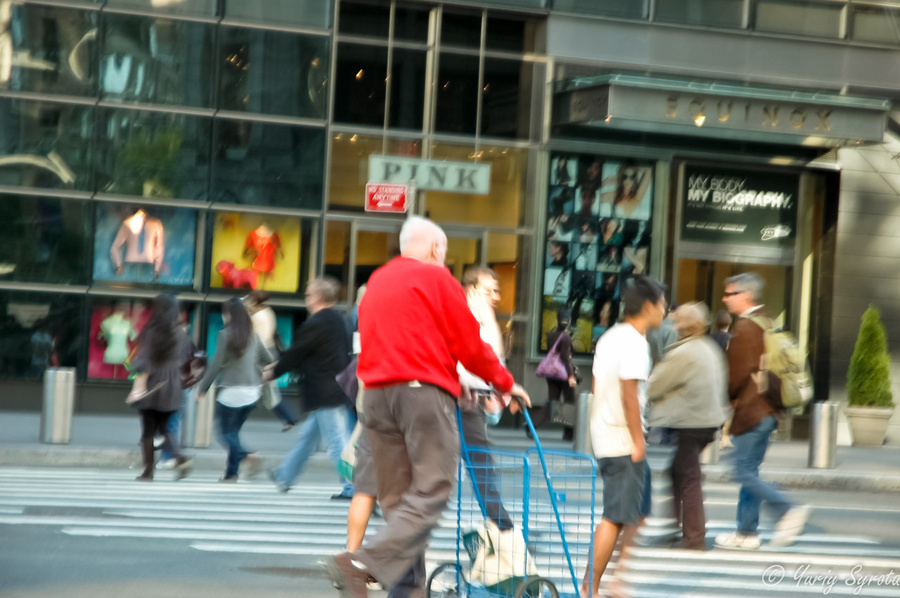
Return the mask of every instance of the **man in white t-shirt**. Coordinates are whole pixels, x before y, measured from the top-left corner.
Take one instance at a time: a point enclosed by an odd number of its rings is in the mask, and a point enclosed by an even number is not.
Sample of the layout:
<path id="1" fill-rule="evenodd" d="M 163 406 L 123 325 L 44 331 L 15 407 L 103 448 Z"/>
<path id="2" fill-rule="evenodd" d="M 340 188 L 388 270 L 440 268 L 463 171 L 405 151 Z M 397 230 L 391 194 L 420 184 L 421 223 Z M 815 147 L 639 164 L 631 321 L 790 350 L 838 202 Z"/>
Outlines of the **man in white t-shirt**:
<path id="1" fill-rule="evenodd" d="M 608 564 L 619 536 L 623 534 L 623 548 L 619 558 L 619 568 L 641 522 L 649 512 L 649 469 L 645 456 L 645 444 L 642 410 L 646 403 L 646 386 L 651 366 L 646 331 L 658 328 L 667 312 L 663 285 L 639 275 L 628 283 L 622 295 L 624 322 L 609 329 L 600 339 L 595 349 L 593 368 L 593 400 L 590 423 L 592 444 L 603 485 L 603 516 L 594 533 L 593 577 L 589 567 L 585 574 L 582 596 L 596 596 L 601 578 Z"/>

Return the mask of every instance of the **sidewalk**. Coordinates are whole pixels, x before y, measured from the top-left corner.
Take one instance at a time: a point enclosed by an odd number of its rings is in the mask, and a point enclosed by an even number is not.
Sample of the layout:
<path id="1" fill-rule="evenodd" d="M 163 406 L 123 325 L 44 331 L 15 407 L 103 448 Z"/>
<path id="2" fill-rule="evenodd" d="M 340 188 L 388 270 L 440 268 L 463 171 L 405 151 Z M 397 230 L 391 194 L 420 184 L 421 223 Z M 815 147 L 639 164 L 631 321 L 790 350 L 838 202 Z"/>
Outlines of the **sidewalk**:
<path id="1" fill-rule="evenodd" d="M 74 415 L 70 442 L 66 446 L 39 443 L 40 413 L 0 412 L 0 466 L 127 468 L 141 463 L 137 444 L 141 428 L 137 416 L 113 415 Z M 900 447 L 869 448 L 837 447 L 835 470 L 807 469 L 808 447 L 806 442 L 775 442 L 771 446 L 761 470 L 762 477 L 788 488 L 797 488 L 879 492 L 900 491 Z M 246 448 L 259 451 L 266 467 L 276 467 L 296 440 L 296 429 L 282 434 L 280 422 L 272 416 L 249 420 L 241 433 Z M 522 451 L 533 446 L 521 429 L 491 429 L 490 437 L 497 448 Z M 214 441 L 208 449 L 186 449 L 186 453 L 194 455 L 196 469 L 216 470 L 225 468 L 225 451 Z M 724 451 L 720 463 L 702 466 L 705 478 L 708 482 L 730 482 L 729 451 Z M 656 475 L 664 475 L 670 457 L 667 450 L 652 446 L 647 456 Z M 560 430 L 548 429 L 540 434 L 544 449 L 571 450 L 571 444 L 562 442 Z M 307 467 L 311 470 L 323 472 L 334 470 L 326 455 L 320 451 L 311 458 Z"/>

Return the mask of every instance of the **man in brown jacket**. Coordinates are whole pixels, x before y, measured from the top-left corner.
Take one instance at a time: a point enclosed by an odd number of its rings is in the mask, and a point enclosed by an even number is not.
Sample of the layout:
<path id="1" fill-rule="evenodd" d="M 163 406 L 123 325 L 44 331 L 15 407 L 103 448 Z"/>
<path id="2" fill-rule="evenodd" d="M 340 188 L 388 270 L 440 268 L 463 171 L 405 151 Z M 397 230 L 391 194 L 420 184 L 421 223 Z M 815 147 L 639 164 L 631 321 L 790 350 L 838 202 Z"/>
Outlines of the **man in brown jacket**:
<path id="1" fill-rule="evenodd" d="M 729 371 L 728 389 L 730 401 L 734 411 L 730 432 L 733 438 L 734 479 L 741 485 L 737 509 L 737 531 L 717 536 L 716 544 L 723 548 L 754 549 L 759 548 L 760 542 L 757 532 L 761 502 L 765 501 L 776 514 L 777 521 L 771 543 L 774 547 L 790 545 L 802 531 L 809 516 L 809 507 L 792 505 L 787 497 L 773 485 L 762 481 L 759 476 L 759 469 L 768 447 L 771 434 L 777 426 L 777 411 L 761 392 L 758 383 L 767 373 L 761 370 L 765 349 L 764 330 L 750 318 L 759 316 L 767 320 L 760 302 L 764 281 L 756 273 L 744 273 L 726 279 L 723 301 L 730 312 L 738 317 L 727 352 Z"/>

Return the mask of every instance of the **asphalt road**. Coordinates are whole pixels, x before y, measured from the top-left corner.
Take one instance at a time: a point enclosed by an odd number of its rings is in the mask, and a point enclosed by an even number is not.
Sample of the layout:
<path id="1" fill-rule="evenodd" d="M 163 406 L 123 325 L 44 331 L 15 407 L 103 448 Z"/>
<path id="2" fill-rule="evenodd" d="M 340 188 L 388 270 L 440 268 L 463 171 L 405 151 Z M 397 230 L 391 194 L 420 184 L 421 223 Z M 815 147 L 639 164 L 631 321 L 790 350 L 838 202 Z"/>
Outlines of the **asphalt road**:
<path id="1" fill-rule="evenodd" d="M 4 598 L 129 598 L 326 597 L 337 596 L 316 563 L 324 555 L 339 552 L 344 542 L 346 503 L 328 499 L 339 488 L 332 475 L 308 474 L 289 494 L 279 495 L 269 482 L 259 480 L 230 485 L 216 483 L 218 472 L 200 472 L 181 482 L 167 481 L 164 474 L 149 486 L 131 481 L 136 472 L 105 470 L 0 468 L 0 595 Z M 750 553 L 714 550 L 701 554 L 657 546 L 639 547 L 628 575 L 634 595 L 650 598 L 684 596 L 816 596 L 825 594 L 829 570 L 834 578 L 829 595 L 900 596 L 900 585 L 888 586 L 871 581 L 855 594 L 847 582 L 852 575 L 868 574 L 886 576 L 894 565 L 900 573 L 900 507 L 894 495 L 817 491 L 791 494 L 814 509 L 806 534 L 792 547 Z M 711 484 L 706 487 L 710 547 L 715 534 L 732 529 L 738 490 L 730 484 Z M 454 557 L 455 515 L 451 511 L 435 534 L 429 555 L 431 564 Z M 590 531 L 583 517 L 570 521 L 574 530 Z M 575 551 L 584 551 L 587 534 L 576 535 Z M 763 518 L 763 539 L 771 532 L 771 522 Z M 655 517 L 647 535 L 666 522 Z M 855 565 L 862 565 L 861 573 L 851 573 Z M 818 571 L 826 579 L 814 580 Z"/>

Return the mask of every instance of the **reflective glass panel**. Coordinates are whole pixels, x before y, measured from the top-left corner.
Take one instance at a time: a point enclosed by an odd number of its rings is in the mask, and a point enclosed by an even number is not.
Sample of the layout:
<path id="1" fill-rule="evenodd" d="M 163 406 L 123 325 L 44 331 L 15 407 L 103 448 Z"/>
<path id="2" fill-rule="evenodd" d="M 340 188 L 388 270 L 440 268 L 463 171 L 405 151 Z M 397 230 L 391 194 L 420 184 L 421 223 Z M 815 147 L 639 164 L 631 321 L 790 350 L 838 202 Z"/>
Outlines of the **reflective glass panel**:
<path id="1" fill-rule="evenodd" d="M 132 9 L 186 16 L 203 17 L 216 17 L 217 0 L 106 0 L 106 5 L 112 8 Z M 253 4 L 261 0 L 252 0 Z"/>
<path id="2" fill-rule="evenodd" d="M 339 207 L 362 209 L 365 204 L 365 186 L 370 178 L 368 170 L 368 159 L 370 155 L 388 154 L 393 156 L 416 157 L 421 156 L 421 143 L 418 139 L 408 140 L 388 139 L 386 146 L 381 137 L 376 137 L 344 133 L 333 134 L 329 203 L 333 207 Z"/>
<path id="3" fill-rule="evenodd" d="M 423 126 L 425 89 L 426 85 L 426 51 L 421 51 L 395 48 L 393 54 L 390 115 L 389 126 L 402 129 L 421 130 Z"/>
<path id="4" fill-rule="evenodd" d="M 210 216 L 213 238 L 210 256 L 210 287 L 217 288 L 262 290 L 275 293 L 295 293 L 305 285 L 310 269 L 314 246 L 314 223 L 297 218 L 277 217 L 262 214 L 218 212 Z"/>
<path id="5" fill-rule="evenodd" d="M 554 10 L 576 13 L 598 14 L 599 15 L 638 19 L 647 18 L 646 9 L 646 0 L 553 0 L 552 5 Z"/>
<path id="6" fill-rule="evenodd" d="M 438 222 L 457 222 L 469 224 L 515 227 L 521 225 L 523 200 L 525 195 L 525 174 L 527 166 L 527 150 L 495 146 L 484 146 L 476 153 L 473 147 L 444 143 L 436 143 L 433 148 L 433 159 L 468 162 L 490 163 L 490 189 L 486 195 L 431 191 L 426 192 L 426 205 L 429 217 Z"/>
<path id="7" fill-rule="evenodd" d="M 900 43 L 900 10 L 883 7 L 855 7 L 853 11 L 853 17 L 852 36 L 854 40 L 868 42 L 895 44 Z"/>
<path id="8" fill-rule="evenodd" d="M 366 283 L 373 272 L 378 268 L 400 254 L 399 245 L 399 231 L 402 223 L 397 221 L 396 232 L 387 232 L 360 230 L 357 235 L 355 284 L 357 288 Z"/>
<path id="9" fill-rule="evenodd" d="M 500 287 L 501 298 L 496 308 L 497 313 L 506 314 L 527 310 L 529 282 L 531 269 L 528 262 L 530 254 L 528 237 L 510 234 L 488 233 L 487 261 L 488 267 L 492 268 L 497 275 Z"/>
<path id="10" fill-rule="evenodd" d="M 453 46 L 478 50 L 480 46 L 482 17 L 480 13 L 455 13 L 445 10 L 442 21 L 441 32 L 441 44 L 445 46 Z"/>
<path id="11" fill-rule="evenodd" d="M 742 28 L 744 0 L 657 0 L 655 16 L 655 20 L 663 22 L 733 28 Z"/>
<path id="12" fill-rule="evenodd" d="M 344 43 L 338 45 L 337 58 L 334 116 L 335 122 L 368 125 L 383 126 L 385 106 L 387 67 L 387 48 L 383 47 Z"/>
<path id="13" fill-rule="evenodd" d="M 390 20 L 390 10 L 389 5 L 363 1 L 343 0 L 340 3 L 338 22 L 338 30 L 339 34 L 382 38 L 387 39 L 389 34 Z"/>
<path id="14" fill-rule="evenodd" d="M 395 15 L 394 36 L 395 40 L 412 41 L 425 43 L 428 39 L 429 10 L 418 8 L 396 6 Z"/>
<path id="15" fill-rule="evenodd" d="M 88 202 L 30 196 L 0 195 L 0 280 L 5 281 L 71 284 L 81 285 L 87 283 L 89 275 L 87 269 L 87 253 L 91 230 L 91 211 Z"/>
<path id="16" fill-rule="evenodd" d="M 211 118 L 175 114 L 119 109 L 100 109 L 98 121 L 96 177 L 98 192 L 125 195 L 187 199 L 206 199 L 209 171 L 209 143 L 212 127 Z"/>
<path id="17" fill-rule="evenodd" d="M 486 44 L 486 49 L 514 52 L 532 51 L 533 47 L 532 35 L 526 21 L 515 19 L 502 19 L 489 16 L 487 21 Z"/>
<path id="18" fill-rule="evenodd" d="M 534 68 L 532 63 L 518 60 L 507 60 L 486 58 L 484 64 L 484 72 L 482 92 L 482 111 L 481 134 L 485 136 L 503 137 L 527 139 L 529 134 L 531 115 L 531 103 Z"/>
<path id="19" fill-rule="evenodd" d="M 133 102 L 183 105 L 195 107 L 212 107 L 214 71 L 212 56 L 214 33 L 214 25 L 196 22 L 109 13 L 104 16 L 105 30 L 102 54 L 100 60 L 100 89 L 104 98 Z"/>
<path id="20" fill-rule="evenodd" d="M 325 153 L 325 129 L 225 119 L 217 119 L 215 123 L 213 167 L 211 196 L 213 201 L 231 203 L 314 209 L 322 208 L 322 200 Z"/>
<path id="21" fill-rule="evenodd" d="M 347 286 L 349 279 L 350 258 L 349 260 L 351 230 L 349 222 L 331 221 L 325 223 L 326 234 L 325 239 L 324 274 L 334 278 L 341 282 L 341 301 L 346 301 L 348 297 L 347 292 Z"/>
<path id="22" fill-rule="evenodd" d="M 329 66 L 329 38 L 255 29 L 223 27 L 220 32 L 219 56 L 221 68 L 219 82 L 219 108 L 225 110 L 324 119 L 327 106 Z"/>
<path id="23" fill-rule="evenodd" d="M 0 185 L 85 190 L 91 190 L 91 157 L 92 107 L 0 98 Z"/>
<path id="24" fill-rule="evenodd" d="M 828 4 L 805 2 L 793 3 L 760 1 L 757 6 L 755 29 L 761 31 L 834 38 L 839 38 L 841 23 L 841 13 L 844 8 L 842 4 L 832 3 Z"/>
<path id="25" fill-rule="evenodd" d="M 331 27 L 333 11 L 333 4 L 331 0 L 226 0 L 225 7 L 225 14 L 226 18 L 248 22 L 298 26 L 326 29 Z"/>
<path id="26" fill-rule="evenodd" d="M 0 90 L 90 96 L 96 94 L 96 67 L 97 12 L 36 5 L 0 2 Z"/>
<path id="27" fill-rule="evenodd" d="M 445 260 L 446 267 L 450 270 L 454 277 L 461 280 L 465 272 L 468 267 L 480 264 L 482 247 L 481 238 L 481 233 L 467 233 L 463 235 L 454 234 L 452 231 L 447 232 L 448 238 L 447 254 Z"/>
<path id="28" fill-rule="evenodd" d="M 441 132 L 467 134 L 474 134 L 476 130 L 479 72 L 479 57 L 442 53 L 439 60 L 437 87 L 437 105 L 435 119 L 435 130 Z"/>
<path id="29" fill-rule="evenodd" d="M 40 379 L 47 367 L 78 367 L 83 361 L 84 296 L 58 293 L 42 293 L 1 291 L 0 299 L 0 378 Z"/>

